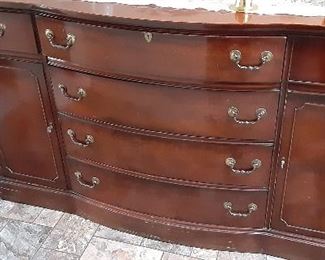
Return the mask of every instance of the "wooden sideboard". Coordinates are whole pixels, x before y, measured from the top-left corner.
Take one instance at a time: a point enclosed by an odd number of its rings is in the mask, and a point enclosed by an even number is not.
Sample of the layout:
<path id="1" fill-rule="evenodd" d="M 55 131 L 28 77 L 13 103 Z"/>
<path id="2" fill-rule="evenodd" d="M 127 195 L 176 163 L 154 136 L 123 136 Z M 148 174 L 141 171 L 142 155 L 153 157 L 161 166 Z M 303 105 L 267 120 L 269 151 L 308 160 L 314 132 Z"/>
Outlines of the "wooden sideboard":
<path id="1" fill-rule="evenodd" d="M 108 3 L 90 3 L 77 1 L 1 0 L 0 6 L 0 198 L 61 210 L 77 214 L 111 227 L 153 238 L 189 245 L 227 250 L 257 252 L 294 259 L 325 259 L 325 254 L 325 34 L 325 17 L 266 16 L 211 12 L 200 10 L 177 10 L 165 8 L 131 6 Z"/>

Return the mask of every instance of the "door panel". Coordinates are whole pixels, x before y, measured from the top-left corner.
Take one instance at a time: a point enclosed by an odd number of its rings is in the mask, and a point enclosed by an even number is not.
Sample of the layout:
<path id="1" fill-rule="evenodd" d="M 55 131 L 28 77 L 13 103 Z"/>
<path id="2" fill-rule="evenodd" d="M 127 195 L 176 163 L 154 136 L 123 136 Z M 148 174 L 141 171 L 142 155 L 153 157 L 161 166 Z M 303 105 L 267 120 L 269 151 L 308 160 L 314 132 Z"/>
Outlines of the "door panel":
<path id="1" fill-rule="evenodd" d="M 57 140 L 54 129 L 47 129 L 52 123 L 52 118 L 48 108 L 49 103 L 42 66 L 41 64 L 26 63 L 22 62 L 0 59 L 0 142 L 1 156 L 2 174 L 8 177 L 39 184 L 58 187 L 62 187 L 64 184 L 61 165 L 59 161 L 60 154 L 56 154 L 54 147 L 57 147 Z"/>
<path id="2" fill-rule="evenodd" d="M 325 162 L 325 95 L 311 95 L 295 94 L 289 93 L 284 119 L 284 123 L 280 156 L 278 164 L 278 177 L 276 191 L 275 210 L 272 225 L 277 228 L 286 231 L 324 238 L 325 236 Z"/>

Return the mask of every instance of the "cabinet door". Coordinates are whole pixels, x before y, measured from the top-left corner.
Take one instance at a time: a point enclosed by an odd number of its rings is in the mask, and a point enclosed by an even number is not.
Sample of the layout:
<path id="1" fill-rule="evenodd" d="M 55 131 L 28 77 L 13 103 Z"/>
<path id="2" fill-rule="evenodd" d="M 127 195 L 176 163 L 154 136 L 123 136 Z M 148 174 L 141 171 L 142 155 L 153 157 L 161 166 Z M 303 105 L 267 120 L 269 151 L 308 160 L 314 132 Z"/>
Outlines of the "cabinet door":
<path id="1" fill-rule="evenodd" d="M 325 238 L 325 95 L 319 95 L 297 94 L 289 93 L 283 121 L 283 127 L 277 171 L 277 178 L 275 202 L 275 207 L 271 226 L 275 229 L 321 238 Z"/>
<path id="2" fill-rule="evenodd" d="M 0 146 L 1 172 L 4 176 L 32 183 L 56 187 L 63 187 L 65 182 L 60 161 L 60 156 L 57 139 L 54 128 L 51 128 L 52 120 L 51 110 L 49 104 L 49 96 L 46 87 L 42 64 L 4 59 L 0 57 Z"/>

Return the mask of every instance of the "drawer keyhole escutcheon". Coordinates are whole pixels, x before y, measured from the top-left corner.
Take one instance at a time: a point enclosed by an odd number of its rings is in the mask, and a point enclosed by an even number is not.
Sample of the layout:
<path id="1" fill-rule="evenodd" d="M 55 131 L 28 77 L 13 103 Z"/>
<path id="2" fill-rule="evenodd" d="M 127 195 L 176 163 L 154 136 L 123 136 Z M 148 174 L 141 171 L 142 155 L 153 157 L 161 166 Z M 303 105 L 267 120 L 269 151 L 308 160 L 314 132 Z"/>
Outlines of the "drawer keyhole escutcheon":
<path id="1" fill-rule="evenodd" d="M 73 96 L 69 94 L 65 85 L 61 84 L 59 84 L 58 87 L 60 90 L 62 94 L 62 95 L 71 100 L 78 102 L 82 100 L 82 99 L 86 97 L 86 95 L 87 95 L 85 90 L 81 88 L 79 88 L 77 92 L 77 96 Z"/>
<path id="2" fill-rule="evenodd" d="M 254 203 L 252 203 L 248 204 L 248 208 L 247 212 L 241 212 L 235 211 L 233 210 L 233 206 L 231 202 L 224 202 L 224 208 L 228 211 L 231 216 L 238 217 L 247 217 L 249 216 L 258 209 L 258 206 Z"/>
<path id="3" fill-rule="evenodd" d="M 269 51 L 264 51 L 259 55 L 261 55 L 261 59 L 260 64 L 256 65 L 244 65 L 240 64 L 242 57 L 242 55 L 240 51 L 238 50 L 232 50 L 230 53 L 230 60 L 235 63 L 238 68 L 244 70 L 256 71 L 262 68 L 263 65 L 270 62 L 273 58 L 273 53 Z"/>
<path id="4" fill-rule="evenodd" d="M 75 35 L 68 33 L 66 36 L 66 41 L 65 45 L 60 45 L 62 44 L 55 43 L 55 35 L 53 31 L 49 29 L 46 29 L 45 31 L 45 35 L 50 43 L 52 47 L 59 49 L 68 49 L 73 46 L 76 40 L 76 39 Z"/>
<path id="5" fill-rule="evenodd" d="M 0 37 L 3 37 L 5 33 L 6 27 L 6 25 L 1 23 L 0 24 Z"/>
<path id="6" fill-rule="evenodd" d="M 256 118 L 251 120 L 238 119 L 239 113 L 240 115 L 240 110 L 236 107 L 235 106 L 231 106 L 228 110 L 228 116 L 234 120 L 237 124 L 249 125 L 253 125 L 255 124 L 267 115 L 267 110 L 264 108 L 258 108 L 255 112 Z"/>
<path id="7" fill-rule="evenodd" d="M 284 169 L 286 164 L 286 161 L 284 157 L 282 157 L 280 163 L 281 170 L 282 169 Z"/>
<path id="8" fill-rule="evenodd" d="M 251 164 L 251 168 L 247 170 L 241 169 L 237 169 L 235 168 L 236 164 L 237 163 L 235 159 L 230 157 L 225 160 L 225 164 L 229 167 L 234 174 L 239 175 L 249 175 L 258 169 L 262 166 L 262 164 L 261 160 L 257 159 L 252 160 Z"/>
<path id="9" fill-rule="evenodd" d="M 150 43 L 151 42 L 153 38 L 153 34 L 149 32 L 144 32 L 144 37 L 147 43 Z"/>
<path id="10" fill-rule="evenodd" d="M 47 133 L 49 133 L 49 134 L 53 132 L 54 128 L 54 126 L 52 122 L 48 124 L 50 125 L 47 126 Z"/>
<path id="11" fill-rule="evenodd" d="M 94 188 L 98 185 L 100 184 L 100 180 L 96 177 L 92 177 L 91 182 L 92 183 L 87 183 L 87 182 L 83 180 L 82 173 L 77 171 L 77 172 L 74 173 L 75 177 L 76 175 L 77 180 L 81 186 L 82 186 L 93 189 Z"/>
<path id="12" fill-rule="evenodd" d="M 73 143 L 80 146 L 84 147 L 88 147 L 89 145 L 94 143 L 95 142 L 94 137 L 90 135 L 86 135 L 86 137 L 84 141 L 81 141 L 77 139 L 76 134 L 72 129 L 68 129 L 67 132 L 68 135 Z"/>

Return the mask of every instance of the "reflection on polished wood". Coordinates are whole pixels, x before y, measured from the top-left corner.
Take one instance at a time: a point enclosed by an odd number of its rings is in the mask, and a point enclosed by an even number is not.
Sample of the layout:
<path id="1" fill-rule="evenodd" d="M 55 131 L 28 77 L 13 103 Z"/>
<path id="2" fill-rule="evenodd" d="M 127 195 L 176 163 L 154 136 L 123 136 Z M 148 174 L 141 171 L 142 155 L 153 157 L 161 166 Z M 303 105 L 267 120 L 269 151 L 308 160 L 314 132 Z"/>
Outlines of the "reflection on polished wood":
<path id="1" fill-rule="evenodd" d="M 325 17 L 267 16 L 139 6 L 66 0 L 1 0 L 0 6 L 0 194 L 2 198 L 60 210 L 81 215 L 108 226 L 183 244 L 220 249 L 266 253 L 291 259 L 325 259 L 324 163 L 325 93 L 324 61 Z"/>

